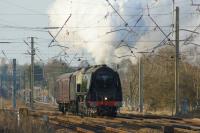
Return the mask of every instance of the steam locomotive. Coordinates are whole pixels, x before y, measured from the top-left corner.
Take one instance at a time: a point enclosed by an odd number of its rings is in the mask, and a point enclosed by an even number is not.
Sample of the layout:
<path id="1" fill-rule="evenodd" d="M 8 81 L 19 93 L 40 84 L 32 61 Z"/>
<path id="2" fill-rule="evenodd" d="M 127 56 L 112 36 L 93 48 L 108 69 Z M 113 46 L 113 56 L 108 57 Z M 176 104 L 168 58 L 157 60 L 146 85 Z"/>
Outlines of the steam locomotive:
<path id="1" fill-rule="evenodd" d="M 79 70 L 72 73 L 67 73 L 62 75 L 57 78 L 56 83 L 56 100 L 59 106 L 59 111 L 62 111 L 63 113 L 68 112 L 77 113 L 75 114 L 91 115 L 95 114 L 100 115 L 104 115 L 115 116 L 117 113 L 118 108 L 122 106 L 122 92 L 120 80 L 118 73 L 109 67 L 105 65 L 98 65 L 96 66 L 89 67 L 87 68 L 83 68 Z"/>

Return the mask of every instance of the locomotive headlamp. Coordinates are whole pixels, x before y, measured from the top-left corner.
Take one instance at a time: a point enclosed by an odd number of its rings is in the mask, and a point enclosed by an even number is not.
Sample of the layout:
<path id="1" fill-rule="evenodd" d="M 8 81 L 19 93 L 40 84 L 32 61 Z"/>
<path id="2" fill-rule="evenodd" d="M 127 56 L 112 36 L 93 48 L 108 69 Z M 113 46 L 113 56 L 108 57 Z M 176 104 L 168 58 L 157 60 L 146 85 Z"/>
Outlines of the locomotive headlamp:
<path id="1" fill-rule="evenodd" d="M 106 100 L 104 101 L 107 101 L 107 97 L 103 98 Z"/>

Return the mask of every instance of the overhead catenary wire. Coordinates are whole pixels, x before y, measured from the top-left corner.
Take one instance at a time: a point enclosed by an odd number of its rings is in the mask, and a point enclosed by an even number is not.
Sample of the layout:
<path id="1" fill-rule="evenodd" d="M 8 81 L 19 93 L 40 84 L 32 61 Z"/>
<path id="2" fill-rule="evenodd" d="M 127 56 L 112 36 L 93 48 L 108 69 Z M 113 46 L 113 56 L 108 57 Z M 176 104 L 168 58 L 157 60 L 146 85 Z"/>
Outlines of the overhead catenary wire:
<path id="1" fill-rule="evenodd" d="M 51 45 L 55 40 L 62 30 L 63 28 L 69 20 L 70 19 L 72 15 L 70 14 L 69 16 L 64 23 L 60 29 L 56 34 L 54 38 L 52 35 L 53 39 L 50 43 L 48 47 L 52 46 Z"/>
<path id="2" fill-rule="evenodd" d="M 23 6 L 15 3 L 8 0 L 1 0 L 0 2 L 6 3 L 12 6 L 14 6 L 22 9 L 27 11 L 37 13 L 41 13 L 37 11 Z"/>

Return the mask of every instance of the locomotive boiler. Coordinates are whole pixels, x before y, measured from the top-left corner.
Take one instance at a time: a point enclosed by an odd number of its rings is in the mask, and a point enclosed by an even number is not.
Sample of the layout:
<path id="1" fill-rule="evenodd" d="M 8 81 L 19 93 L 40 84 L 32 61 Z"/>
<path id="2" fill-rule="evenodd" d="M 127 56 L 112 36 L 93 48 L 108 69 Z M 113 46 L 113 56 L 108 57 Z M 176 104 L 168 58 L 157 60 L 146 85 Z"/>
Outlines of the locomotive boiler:
<path id="1" fill-rule="evenodd" d="M 122 92 L 120 80 L 118 73 L 109 67 L 105 65 L 98 65 L 96 66 L 89 67 L 87 68 L 83 68 L 79 70 L 72 73 L 67 73 L 62 75 L 57 78 L 55 92 L 56 90 L 56 100 L 59 106 L 59 110 L 65 113 L 66 111 L 75 113 L 80 114 L 89 115 L 93 114 L 102 115 L 107 115 L 114 116 L 117 114 L 117 110 L 122 106 Z"/>

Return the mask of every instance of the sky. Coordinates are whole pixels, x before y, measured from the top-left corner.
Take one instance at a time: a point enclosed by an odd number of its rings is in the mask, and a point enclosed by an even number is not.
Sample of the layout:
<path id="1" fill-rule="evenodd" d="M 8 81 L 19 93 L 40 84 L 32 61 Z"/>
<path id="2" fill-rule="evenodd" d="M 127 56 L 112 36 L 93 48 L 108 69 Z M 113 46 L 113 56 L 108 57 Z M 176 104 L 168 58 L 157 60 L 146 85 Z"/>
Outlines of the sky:
<path id="1" fill-rule="evenodd" d="M 73 58 L 74 62 L 71 64 L 78 64 L 77 60 L 81 57 L 81 60 L 87 60 L 92 64 L 96 63 L 99 64 L 111 62 L 115 62 L 119 58 L 120 60 L 127 56 L 130 59 L 138 59 L 134 57 L 138 52 L 154 48 L 157 45 L 166 37 L 161 30 L 162 30 L 167 34 L 173 30 L 172 25 L 174 24 L 173 15 L 175 12 L 172 4 L 173 0 L 109 0 L 110 4 L 105 0 L 41 0 L 0 0 L 0 42 L 11 42 L 9 43 L 0 43 L 0 57 L 6 57 L 10 60 L 16 58 L 19 64 L 30 63 L 30 56 L 28 53 L 30 50 L 30 46 L 26 45 L 24 41 L 30 43 L 30 37 L 35 37 L 36 57 L 36 62 L 39 61 L 46 62 L 56 56 L 56 57 L 64 59 L 69 63 Z M 190 0 L 175 0 L 175 6 L 180 6 L 180 28 L 193 31 L 199 24 L 200 19 L 199 14 L 200 9 L 196 6 L 192 6 Z M 66 53 L 62 52 L 61 48 L 57 47 L 48 47 L 48 46 L 52 39 L 46 27 L 61 27 L 71 13 L 73 15 L 62 31 L 56 39 L 57 43 L 53 43 L 54 45 L 58 43 L 70 48 L 65 50 Z M 180 48 L 182 52 L 190 52 L 191 47 L 199 52 L 199 46 L 187 45 Z M 181 40 L 186 38 L 192 33 L 190 32 L 181 31 L 180 36 Z M 59 30 L 51 29 L 50 32 L 54 37 Z M 189 42 L 198 43 L 200 39 L 198 35 L 195 39 Z M 148 11 L 155 22 L 152 21 L 148 15 Z M 194 3 L 200 3 L 200 0 L 193 0 Z M 174 34 L 170 34 L 170 38 L 174 39 Z M 199 28 L 196 32 L 200 32 Z M 67 58 L 63 58 L 62 54 Z"/>
<path id="2" fill-rule="evenodd" d="M 41 29 L 49 26 L 48 10 L 50 6 L 54 1 L 55 0 L 0 0 L 0 42 L 12 42 L 8 44 L 0 43 L 1 47 L 0 48 L 0 57 L 4 57 L 6 56 L 2 53 L 4 52 L 9 60 L 16 58 L 18 63 L 21 64 L 27 63 L 30 64 L 30 59 L 31 61 L 30 55 L 27 54 L 30 49 L 30 47 L 23 42 L 25 41 L 29 43 L 30 43 L 30 37 L 35 37 L 35 46 L 37 50 L 36 51 L 37 55 L 35 56 L 35 60 L 36 62 L 41 60 L 42 58 L 42 62 L 46 62 L 53 57 L 58 55 L 61 51 L 61 49 L 57 47 L 54 47 L 48 48 L 48 46 L 51 41 L 52 37 L 48 34 L 47 30 Z M 71 59 L 67 59 L 69 63 Z M 38 29 L 33 29 L 36 28 Z M 72 57 L 74 56 L 73 54 Z"/>

